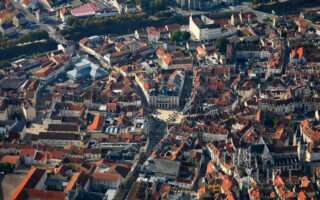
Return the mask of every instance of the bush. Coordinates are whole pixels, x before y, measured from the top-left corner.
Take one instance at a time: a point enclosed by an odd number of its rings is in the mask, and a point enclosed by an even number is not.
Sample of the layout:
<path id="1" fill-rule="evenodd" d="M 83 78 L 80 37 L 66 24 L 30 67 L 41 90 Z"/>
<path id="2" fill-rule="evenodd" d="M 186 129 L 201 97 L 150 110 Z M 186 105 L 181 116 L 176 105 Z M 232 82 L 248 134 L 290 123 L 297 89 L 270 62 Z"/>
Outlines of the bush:
<path id="1" fill-rule="evenodd" d="M 229 42 L 226 38 L 225 36 L 223 36 L 219 37 L 216 41 L 216 45 L 219 50 L 220 53 L 225 54 L 226 54 L 226 49 L 227 45 Z"/>
<path id="2" fill-rule="evenodd" d="M 181 40 L 182 34 L 180 30 L 181 29 L 178 29 L 174 30 L 171 34 L 171 39 L 170 37 L 171 41 L 176 41 L 177 42 Z"/>
<path id="3" fill-rule="evenodd" d="M 49 39 L 44 42 L 34 43 L 22 46 L 16 46 L 3 49 L 0 49 L 0 61 L 4 61 L 4 64 L 6 64 L 7 60 L 23 55 L 28 56 L 39 53 L 53 50 L 57 49 L 57 43 L 53 40 Z M 3 67 L 2 64 L 1 67 Z"/>
<path id="4" fill-rule="evenodd" d="M 25 34 L 19 38 L 15 40 L 10 40 L 7 38 L 6 37 L 1 39 L 0 42 L 0 48 L 12 47 L 17 45 L 17 44 L 29 42 L 33 42 L 38 40 L 47 39 L 49 38 L 49 34 L 44 30 L 36 30 L 38 31 L 33 31 Z"/>

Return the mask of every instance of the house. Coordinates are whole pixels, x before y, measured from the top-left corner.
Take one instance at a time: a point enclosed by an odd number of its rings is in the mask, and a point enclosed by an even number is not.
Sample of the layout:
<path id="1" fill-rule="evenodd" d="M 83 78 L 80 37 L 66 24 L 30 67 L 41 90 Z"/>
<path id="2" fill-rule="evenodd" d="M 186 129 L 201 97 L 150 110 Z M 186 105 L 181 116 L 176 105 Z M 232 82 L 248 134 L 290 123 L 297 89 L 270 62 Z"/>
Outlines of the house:
<path id="1" fill-rule="evenodd" d="M 136 6 L 132 4 L 127 4 L 125 7 L 125 12 L 128 13 L 132 13 L 132 14 L 136 12 Z"/>
<path id="2" fill-rule="evenodd" d="M 66 22 L 69 17 L 71 17 L 71 14 L 69 10 L 65 8 L 62 8 L 60 11 L 60 17 L 63 22 Z"/>
<path id="3" fill-rule="evenodd" d="M 316 48 L 311 48 L 299 47 L 301 48 L 293 49 L 290 55 L 290 62 L 294 64 L 319 64 L 320 62 L 320 50 Z"/>
<path id="4" fill-rule="evenodd" d="M 30 10 L 34 10 L 38 9 L 39 5 L 38 1 L 36 0 L 22 0 L 22 6 L 27 10 L 32 9 Z"/>
<path id="5" fill-rule="evenodd" d="M 34 161 L 37 151 L 36 149 L 21 149 L 20 152 L 21 160 L 24 164 L 29 165 L 33 165 L 34 163 Z"/>
<path id="6" fill-rule="evenodd" d="M 34 107 L 29 103 L 31 102 L 25 101 L 24 101 L 21 105 L 24 116 L 27 122 L 30 122 L 35 120 L 36 118 L 36 111 Z"/>
<path id="7" fill-rule="evenodd" d="M 9 138 L 16 139 L 23 139 L 25 135 L 25 131 L 26 125 L 24 121 L 12 120 L 0 120 L 0 135 L 4 136 L 8 136 Z"/>
<path id="8" fill-rule="evenodd" d="M 12 155 L 1 155 L 0 158 L 0 162 L 1 164 L 5 163 L 9 163 L 11 165 L 12 169 L 16 169 L 20 166 L 21 162 L 20 156 Z"/>
<path id="9" fill-rule="evenodd" d="M 8 120 L 8 107 L 9 103 L 7 98 L 6 100 L 5 98 L 1 100 L 0 103 L 0 120 Z"/>
<path id="10" fill-rule="evenodd" d="M 88 133 L 93 132 L 101 132 L 104 125 L 105 119 L 105 117 L 103 116 L 98 116 L 100 115 L 96 116 L 95 117 L 92 124 L 88 126 L 87 131 Z"/>
<path id="11" fill-rule="evenodd" d="M 316 30 L 316 33 L 319 37 L 320 35 L 320 28 L 319 26 Z"/>
<path id="12" fill-rule="evenodd" d="M 150 30 L 148 33 L 148 41 L 151 43 L 158 43 L 158 42 L 160 38 L 160 32 L 155 30 Z"/>
<path id="13" fill-rule="evenodd" d="M 49 18 L 49 14 L 47 9 L 41 8 L 37 10 L 36 13 L 36 17 L 38 21 L 42 23 L 46 23 L 47 22 Z"/>
<path id="14" fill-rule="evenodd" d="M 141 29 L 135 30 L 135 38 L 139 40 L 141 40 L 147 38 L 148 38 L 148 33 L 146 29 L 142 28 Z"/>
<path id="15" fill-rule="evenodd" d="M 96 172 L 92 175 L 92 179 L 91 184 L 93 189 L 97 191 L 104 191 L 110 189 L 117 189 L 119 186 L 121 182 L 121 178 L 120 174 L 106 173 L 102 173 Z"/>
<path id="16" fill-rule="evenodd" d="M 117 63 L 122 62 L 128 59 L 131 54 L 131 52 L 127 50 L 123 50 L 123 51 L 116 52 L 114 53 L 110 53 L 112 54 L 108 53 L 108 54 L 104 56 L 104 58 L 109 66 L 112 66 L 116 64 Z"/>
<path id="17" fill-rule="evenodd" d="M 27 20 L 25 16 L 26 15 L 24 15 L 20 12 L 19 11 L 16 15 L 15 13 L 12 19 L 13 24 L 18 27 L 23 25 L 27 24 Z"/>
<path id="18" fill-rule="evenodd" d="M 4 23 L 0 25 L 0 32 L 1 32 L 3 37 L 11 36 L 16 34 L 17 33 L 16 30 L 16 26 L 15 28 L 14 24 L 10 23 Z"/>

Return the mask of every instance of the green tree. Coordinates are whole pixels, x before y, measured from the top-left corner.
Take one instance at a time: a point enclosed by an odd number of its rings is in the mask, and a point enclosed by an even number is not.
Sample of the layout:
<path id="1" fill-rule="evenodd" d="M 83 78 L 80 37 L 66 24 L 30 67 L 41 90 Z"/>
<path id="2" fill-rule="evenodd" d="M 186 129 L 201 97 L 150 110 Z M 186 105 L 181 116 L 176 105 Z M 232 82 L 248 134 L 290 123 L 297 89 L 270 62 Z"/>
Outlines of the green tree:
<path id="1" fill-rule="evenodd" d="M 250 58 L 248 62 L 249 67 L 252 68 L 253 68 L 255 63 L 255 59 L 254 58 Z"/>
<path id="2" fill-rule="evenodd" d="M 158 11 L 165 10 L 166 9 L 166 5 L 165 0 L 155 0 L 154 3 L 154 9 Z"/>
<path id="3" fill-rule="evenodd" d="M 225 55 L 226 53 L 226 49 L 227 45 L 229 42 L 225 36 L 223 36 L 219 37 L 216 41 L 216 45 L 219 51 L 220 52 Z"/>
<path id="4" fill-rule="evenodd" d="M 190 32 L 183 32 L 182 37 L 182 38 L 184 41 L 188 41 L 189 40 L 191 36 Z"/>
<path id="5" fill-rule="evenodd" d="M 236 35 L 240 37 L 243 37 L 244 35 L 242 31 L 241 30 L 237 30 L 237 31 Z"/>
<path id="6" fill-rule="evenodd" d="M 316 22 L 317 18 L 315 15 L 314 15 L 312 15 L 310 19 L 312 23 L 313 21 L 313 23 Z"/>
<path id="7" fill-rule="evenodd" d="M 229 127 L 230 126 L 235 123 L 235 119 L 231 117 L 229 117 L 226 121 L 226 123 Z"/>
<path id="8" fill-rule="evenodd" d="M 182 34 L 180 30 L 181 29 L 178 29 L 174 30 L 171 34 L 171 38 L 170 36 L 171 41 L 180 41 L 182 36 Z"/>
<path id="9" fill-rule="evenodd" d="M 297 126 L 297 122 L 293 120 L 291 120 L 288 125 L 288 126 L 294 130 L 295 130 Z"/>
<path id="10" fill-rule="evenodd" d="M 273 120 L 273 126 L 276 131 L 277 129 L 278 124 L 279 120 L 278 117 L 274 117 Z"/>

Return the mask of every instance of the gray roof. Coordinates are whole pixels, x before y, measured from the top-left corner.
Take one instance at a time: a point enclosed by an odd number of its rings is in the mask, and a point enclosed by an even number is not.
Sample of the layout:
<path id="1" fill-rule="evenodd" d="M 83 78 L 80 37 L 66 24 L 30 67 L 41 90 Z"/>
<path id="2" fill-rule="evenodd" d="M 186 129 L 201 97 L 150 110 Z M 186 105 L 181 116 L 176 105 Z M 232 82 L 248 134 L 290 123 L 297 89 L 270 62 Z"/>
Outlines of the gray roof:
<path id="1" fill-rule="evenodd" d="M 104 194 L 100 193 L 90 192 L 85 191 L 69 190 L 67 194 L 67 199 L 74 200 L 80 200 L 84 199 L 89 200 L 104 200 Z"/>
<path id="2" fill-rule="evenodd" d="M 151 159 L 146 162 L 148 162 L 145 166 L 148 171 L 153 171 L 151 172 L 158 173 L 173 176 L 177 176 L 180 168 L 180 162 L 176 161 L 167 160 L 163 159 Z"/>
<path id="3" fill-rule="evenodd" d="M 11 79 L 5 78 L 1 80 L 0 81 L 0 88 L 5 89 L 17 89 L 24 81 L 20 79 L 13 78 Z"/>
<path id="4" fill-rule="evenodd" d="M 22 132 L 25 127 L 26 123 L 22 121 L 12 120 L 0 120 L 0 127 L 8 127 L 8 132 Z"/>

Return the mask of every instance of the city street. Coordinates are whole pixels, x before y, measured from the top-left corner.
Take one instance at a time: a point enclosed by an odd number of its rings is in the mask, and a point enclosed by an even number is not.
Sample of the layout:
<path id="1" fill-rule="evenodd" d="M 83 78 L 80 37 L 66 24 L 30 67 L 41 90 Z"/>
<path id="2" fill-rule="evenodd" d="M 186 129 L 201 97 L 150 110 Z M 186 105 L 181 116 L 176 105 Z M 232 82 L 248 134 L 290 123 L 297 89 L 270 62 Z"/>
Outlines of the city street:
<path id="1" fill-rule="evenodd" d="M 55 30 L 49 25 L 47 24 L 43 24 L 38 21 L 29 11 L 25 10 L 25 8 L 21 6 L 21 4 L 16 1 L 10 1 L 13 3 L 14 7 L 21 11 L 26 17 L 29 22 L 37 24 L 39 29 L 46 30 L 51 38 L 55 40 L 56 42 L 61 44 L 66 42 L 66 40 L 57 34 Z"/>

